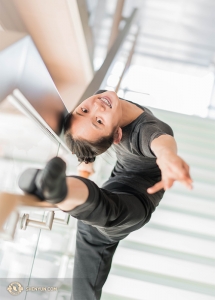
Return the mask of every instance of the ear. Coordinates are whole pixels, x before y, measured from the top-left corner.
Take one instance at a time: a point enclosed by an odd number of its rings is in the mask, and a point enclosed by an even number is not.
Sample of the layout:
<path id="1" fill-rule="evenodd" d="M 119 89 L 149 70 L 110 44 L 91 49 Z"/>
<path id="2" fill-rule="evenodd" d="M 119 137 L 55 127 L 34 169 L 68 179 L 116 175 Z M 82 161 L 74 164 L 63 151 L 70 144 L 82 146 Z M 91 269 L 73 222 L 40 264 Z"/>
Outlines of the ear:
<path id="1" fill-rule="evenodd" d="M 121 141 L 122 137 L 122 130 L 119 126 L 114 135 L 114 139 L 113 143 L 116 144 L 117 144 Z"/>

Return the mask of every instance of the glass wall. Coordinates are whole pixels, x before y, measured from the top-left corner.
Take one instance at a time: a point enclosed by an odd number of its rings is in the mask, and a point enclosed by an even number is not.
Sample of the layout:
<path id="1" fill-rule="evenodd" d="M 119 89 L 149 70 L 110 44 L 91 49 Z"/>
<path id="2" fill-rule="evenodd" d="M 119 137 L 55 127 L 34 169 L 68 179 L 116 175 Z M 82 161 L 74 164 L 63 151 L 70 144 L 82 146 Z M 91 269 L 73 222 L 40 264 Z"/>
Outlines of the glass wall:
<path id="1" fill-rule="evenodd" d="M 61 282 L 59 278 L 72 278 L 73 259 L 75 244 L 75 234 L 76 220 L 71 218 L 69 221 L 68 215 L 59 210 L 55 212 L 55 218 L 59 219 L 58 222 L 55 220 L 51 231 L 27 226 L 26 230 L 20 230 L 21 220 L 24 214 L 29 214 L 29 218 L 38 221 L 44 221 L 49 212 L 39 209 L 24 207 L 19 213 L 19 219 L 13 240 L 9 241 L 0 239 L 0 287 L 1 299 L 9 299 L 13 296 L 7 291 L 7 287 L 13 282 L 18 282 L 25 288 L 28 286 L 53 286 L 57 284 L 59 289 L 49 293 L 30 291 L 26 292 L 22 291 L 16 299 L 54 299 L 66 299 L 58 295 L 66 294 L 60 290 Z M 0 191 L 15 193 L 22 193 L 17 184 L 20 175 L 22 171 L 29 167 L 38 168 L 42 168 L 48 160 L 59 154 L 67 163 L 67 172 L 72 175 L 76 172 L 75 167 L 78 161 L 60 145 L 51 135 L 45 134 L 43 130 L 32 120 L 18 110 L 8 100 L 4 100 L 0 106 L 0 163 L 1 167 L 0 178 Z M 65 290 L 65 279 L 64 282 L 63 290 Z M 70 286 L 68 281 L 67 291 Z M 7 222 L 4 228 L 7 229 Z M 13 288 L 17 289 L 18 285 Z M 45 281 L 49 278 L 49 282 Z M 58 284 L 55 282 L 59 280 Z"/>

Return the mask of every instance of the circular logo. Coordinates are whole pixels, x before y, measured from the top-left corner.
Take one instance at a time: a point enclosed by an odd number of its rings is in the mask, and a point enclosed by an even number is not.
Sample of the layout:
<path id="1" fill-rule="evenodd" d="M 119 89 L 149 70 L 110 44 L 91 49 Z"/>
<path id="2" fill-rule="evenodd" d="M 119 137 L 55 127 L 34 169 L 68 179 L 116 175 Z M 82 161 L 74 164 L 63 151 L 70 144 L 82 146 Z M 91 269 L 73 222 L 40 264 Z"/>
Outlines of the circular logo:
<path id="1" fill-rule="evenodd" d="M 10 284 L 7 289 L 10 294 L 15 295 L 19 295 L 23 290 L 24 289 L 22 285 L 18 282 L 14 282 L 10 283 Z"/>

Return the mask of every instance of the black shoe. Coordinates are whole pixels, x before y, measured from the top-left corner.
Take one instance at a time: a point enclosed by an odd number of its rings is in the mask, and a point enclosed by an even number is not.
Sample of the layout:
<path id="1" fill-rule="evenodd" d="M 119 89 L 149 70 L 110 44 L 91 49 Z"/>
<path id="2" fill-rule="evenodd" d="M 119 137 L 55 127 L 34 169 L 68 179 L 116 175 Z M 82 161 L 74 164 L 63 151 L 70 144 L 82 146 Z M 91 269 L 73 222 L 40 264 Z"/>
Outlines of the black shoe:
<path id="1" fill-rule="evenodd" d="M 23 172 L 20 177 L 18 183 L 19 186 L 24 192 L 36 195 L 41 200 L 45 200 L 51 203 L 58 203 L 64 200 L 67 194 L 66 177 L 65 170 L 66 172 L 66 164 L 60 157 L 55 157 L 48 162 L 43 170 L 30 168 Z"/>

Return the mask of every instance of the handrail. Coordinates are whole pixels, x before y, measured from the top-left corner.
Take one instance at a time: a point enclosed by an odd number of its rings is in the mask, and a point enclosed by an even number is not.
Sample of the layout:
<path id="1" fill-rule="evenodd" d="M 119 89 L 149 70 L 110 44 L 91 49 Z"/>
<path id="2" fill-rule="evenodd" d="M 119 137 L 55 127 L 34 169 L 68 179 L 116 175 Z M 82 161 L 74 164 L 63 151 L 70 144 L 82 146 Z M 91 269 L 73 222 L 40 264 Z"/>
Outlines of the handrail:
<path id="1" fill-rule="evenodd" d="M 12 211 L 16 209 L 21 209 L 26 208 L 30 209 L 55 210 L 59 210 L 59 208 L 55 205 L 45 201 L 40 201 L 36 196 L 32 195 L 25 195 L 8 193 L 4 192 L 0 192 L 0 229 L 1 229 L 5 221 Z"/>
<path id="2" fill-rule="evenodd" d="M 16 99 L 20 96 L 26 99 L 26 101 L 31 108 L 31 114 L 35 113 L 39 114 L 46 124 L 46 129 L 55 134 L 55 138 L 63 145 L 64 141 L 59 135 L 61 134 L 62 130 L 63 121 L 68 112 L 51 77 L 34 43 L 30 36 L 18 33 L 4 32 L 0 32 L 1 45 L 0 50 L 0 80 L 1 84 L 0 95 L 0 102 L 3 100 L 15 90 L 19 90 L 20 94 L 13 95 Z M 12 42 L 8 46 L 8 39 Z M 54 116 L 54 120 L 50 116 L 50 115 Z"/>
<path id="3" fill-rule="evenodd" d="M 128 57 L 124 68 L 122 73 L 120 77 L 117 85 L 115 89 L 116 94 L 117 93 L 120 87 L 122 80 L 130 65 L 133 55 L 136 44 L 137 39 L 140 31 L 140 27 L 139 26 L 135 34 L 133 43 Z"/>
<path id="4" fill-rule="evenodd" d="M 55 205 L 49 203 L 45 201 L 40 201 L 36 196 L 32 195 L 27 195 L 16 194 L 4 192 L 0 192 L 0 230 L 2 229 L 4 224 L 11 212 L 17 209 L 23 209 L 27 207 L 28 209 L 33 208 L 41 209 L 46 210 L 59 210 L 59 208 Z"/>
<path id="5" fill-rule="evenodd" d="M 116 6 L 114 14 L 112 26 L 110 34 L 108 46 L 108 50 L 109 50 L 117 37 L 119 29 L 119 26 L 122 19 L 122 14 L 124 6 L 125 0 L 118 0 L 116 4 Z"/>
<path id="6" fill-rule="evenodd" d="M 24 207 L 32 207 L 45 209 L 45 208 L 54 210 L 58 210 L 58 207 L 55 205 L 48 202 L 39 200 L 38 197 L 35 196 L 30 194 L 17 194 L 4 192 L 0 192 L 0 200 L 4 198 L 7 203 L 8 204 L 12 202 L 15 203 L 16 206 Z"/>
<path id="7" fill-rule="evenodd" d="M 54 218 L 55 214 L 54 211 L 61 210 L 55 205 L 49 203 L 45 201 L 40 201 L 36 196 L 27 194 L 23 195 L 19 194 L 15 194 L 4 192 L 0 192 L 0 238 L 3 238 L 5 240 L 11 240 L 13 239 L 16 227 L 19 220 L 21 221 L 20 229 L 26 229 L 27 226 L 31 226 L 43 229 L 51 230 L 53 222 L 58 223 L 64 225 L 68 225 L 70 215 L 68 214 L 65 215 L 64 219 Z M 42 222 L 37 220 L 33 220 L 29 218 L 29 214 L 25 214 L 20 218 L 19 216 L 21 211 L 25 210 L 27 209 L 29 211 L 37 209 L 41 210 L 48 211 L 48 215 L 45 222 Z M 5 223 L 7 225 L 5 229 L 4 227 Z"/>
<path id="8" fill-rule="evenodd" d="M 98 71 L 95 74 L 92 80 L 88 86 L 79 100 L 77 104 L 78 105 L 84 100 L 95 93 L 100 87 L 102 83 L 107 77 L 113 65 L 119 54 L 121 48 L 129 32 L 129 31 L 135 20 L 137 15 L 137 8 L 135 8 L 128 19 L 126 20 L 126 24 L 123 29 L 119 32 L 118 36 L 113 44 L 106 57 L 102 65 Z"/>

